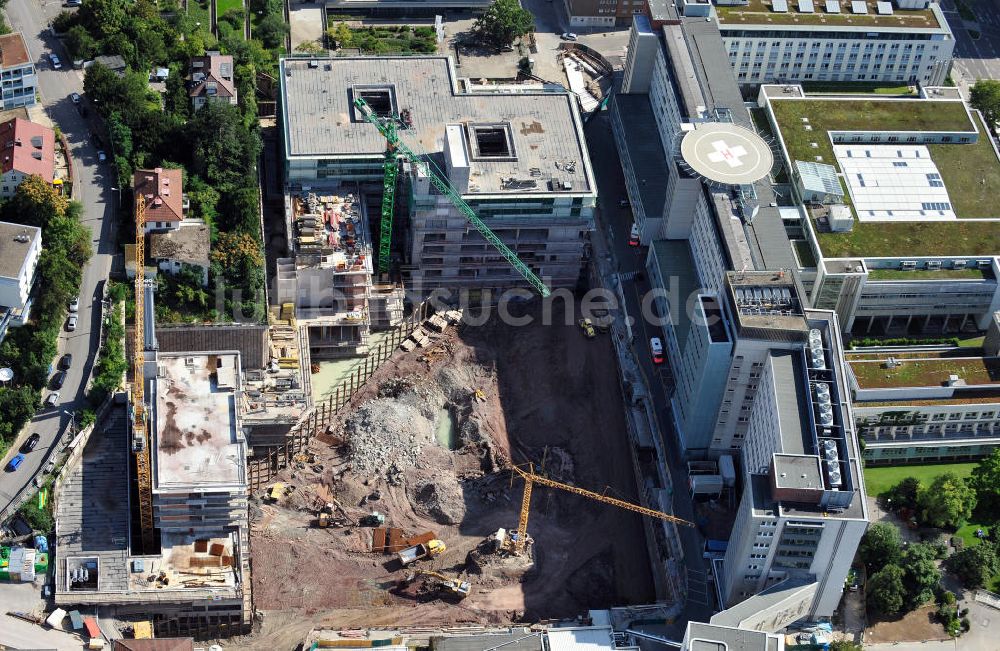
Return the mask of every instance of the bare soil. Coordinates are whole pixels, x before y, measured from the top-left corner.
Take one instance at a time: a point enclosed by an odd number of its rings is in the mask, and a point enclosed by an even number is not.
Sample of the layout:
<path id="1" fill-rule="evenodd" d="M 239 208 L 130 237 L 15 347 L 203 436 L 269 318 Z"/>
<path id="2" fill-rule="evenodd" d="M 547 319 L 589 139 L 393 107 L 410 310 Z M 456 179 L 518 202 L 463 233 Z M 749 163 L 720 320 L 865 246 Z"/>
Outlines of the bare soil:
<path id="1" fill-rule="evenodd" d="M 867 644 L 909 642 L 920 642 L 934 640 L 946 640 L 950 639 L 940 624 L 933 619 L 937 608 L 932 604 L 928 604 L 915 610 L 896 620 L 876 621 L 867 629 L 865 640 Z"/>
<path id="2" fill-rule="evenodd" d="M 651 601 L 654 594 L 642 525 L 635 514 L 551 488 L 535 487 L 528 531 L 535 543 L 530 557 L 501 558 L 478 549 L 499 528 L 516 529 L 522 494 L 521 480 L 512 480 L 507 463 L 532 463 L 554 479 L 637 502 L 637 496 L 612 345 L 605 334 L 588 341 L 574 325 L 512 327 L 493 320 L 484 326 L 448 330 L 434 345 L 408 353 L 398 351 L 375 374 L 342 415 L 343 421 L 312 441 L 309 452 L 278 478 L 295 489 L 276 505 L 251 500 L 252 581 L 256 608 L 264 613 L 263 627 L 252 639 L 240 641 L 243 648 L 272 649 L 301 638 L 305 624 L 345 628 L 380 626 L 442 626 L 466 623 L 503 624 L 579 615 L 587 609 Z M 375 476 L 357 476 L 345 425 L 362 405 L 382 404 L 388 398 L 432 415 L 447 407 L 457 422 L 457 446 L 453 451 L 435 443 L 418 445 L 414 462 Z M 409 536 L 431 530 L 448 545 L 446 553 L 417 565 L 472 582 L 472 594 L 461 603 L 439 598 L 427 583 L 400 584 L 407 572 L 392 555 L 370 553 L 372 528 L 352 526 L 315 528 L 315 506 L 335 499 L 353 520 L 374 510 L 385 514 L 387 526 L 402 527 Z"/>

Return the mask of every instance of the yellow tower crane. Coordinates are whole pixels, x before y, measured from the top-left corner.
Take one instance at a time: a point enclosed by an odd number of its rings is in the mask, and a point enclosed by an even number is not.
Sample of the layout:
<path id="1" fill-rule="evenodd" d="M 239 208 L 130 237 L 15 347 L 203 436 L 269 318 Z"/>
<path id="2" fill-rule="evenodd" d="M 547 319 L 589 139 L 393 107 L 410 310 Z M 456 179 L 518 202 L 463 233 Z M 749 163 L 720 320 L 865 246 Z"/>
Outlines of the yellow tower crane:
<path id="1" fill-rule="evenodd" d="M 136 460 L 141 536 L 141 540 L 144 553 L 151 553 L 154 545 L 154 536 L 149 439 L 147 427 L 144 391 L 144 364 L 145 334 L 144 330 L 145 274 L 145 197 L 137 190 L 135 200 L 135 314 L 132 397 L 132 447 Z"/>
<path id="2" fill-rule="evenodd" d="M 524 481 L 524 488 L 517 532 L 515 537 L 506 548 L 518 554 L 522 553 L 527 542 L 527 529 L 533 485 L 538 484 L 562 490 L 644 515 L 680 525 L 694 527 L 694 524 L 666 513 L 638 505 L 591 491 L 555 481 L 534 473 L 533 465 L 528 463 L 528 471 L 516 465 L 511 466 L 513 472 L 521 477 Z"/>

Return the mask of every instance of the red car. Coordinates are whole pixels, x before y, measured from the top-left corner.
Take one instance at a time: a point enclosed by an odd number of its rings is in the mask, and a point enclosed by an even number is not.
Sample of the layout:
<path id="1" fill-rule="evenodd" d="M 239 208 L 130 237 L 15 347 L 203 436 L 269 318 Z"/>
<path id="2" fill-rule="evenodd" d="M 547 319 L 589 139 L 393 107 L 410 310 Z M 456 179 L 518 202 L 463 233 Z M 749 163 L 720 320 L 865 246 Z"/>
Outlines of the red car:
<path id="1" fill-rule="evenodd" d="M 629 246 L 636 247 L 640 246 L 640 232 L 637 224 L 633 224 L 631 228 L 628 242 Z"/>

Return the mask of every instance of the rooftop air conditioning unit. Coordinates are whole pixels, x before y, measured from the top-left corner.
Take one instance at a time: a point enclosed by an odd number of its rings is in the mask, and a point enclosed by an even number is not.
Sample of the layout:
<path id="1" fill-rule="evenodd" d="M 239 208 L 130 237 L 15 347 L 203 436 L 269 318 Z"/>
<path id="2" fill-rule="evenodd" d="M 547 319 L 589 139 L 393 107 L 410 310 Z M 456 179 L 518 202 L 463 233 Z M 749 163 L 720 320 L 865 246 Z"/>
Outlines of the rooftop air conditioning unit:
<path id="1" fill-rule="evenodd" d="M 900 267 L 904 269 L 913 269 L 917 266 L 915 261 L 903 261 L 900 263 Z"/>

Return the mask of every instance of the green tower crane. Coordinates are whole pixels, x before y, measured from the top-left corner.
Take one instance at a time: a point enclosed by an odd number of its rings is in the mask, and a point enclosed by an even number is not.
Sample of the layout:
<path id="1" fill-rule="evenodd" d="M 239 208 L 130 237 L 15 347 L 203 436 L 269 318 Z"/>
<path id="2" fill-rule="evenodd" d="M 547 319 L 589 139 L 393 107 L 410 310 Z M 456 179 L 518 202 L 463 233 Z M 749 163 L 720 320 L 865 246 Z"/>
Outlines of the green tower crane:
<path id="1" fill-rule="evenodd" d="M 549 296 L 551 292 L 545 284 L 476 214 L 429 157 L 422 156 L 404 142 L 397 127 L 397 117 L 379 117 L 363 98 L 355 97 L 354 105 L 367 121 L 373 124 L 386 139 L 387 147 L 385 160 L 384 189 L 380 228 L 379 269 L 382 273 L 388 270 L 389 244 L 391 236 L 395 188 L 397 173 L 397 157 L 401 157 L 425 170 L 432 185 L 452 202 L 455 206 L 488 242 L 492 244 L 501 254 L 543 298 Z"/>

